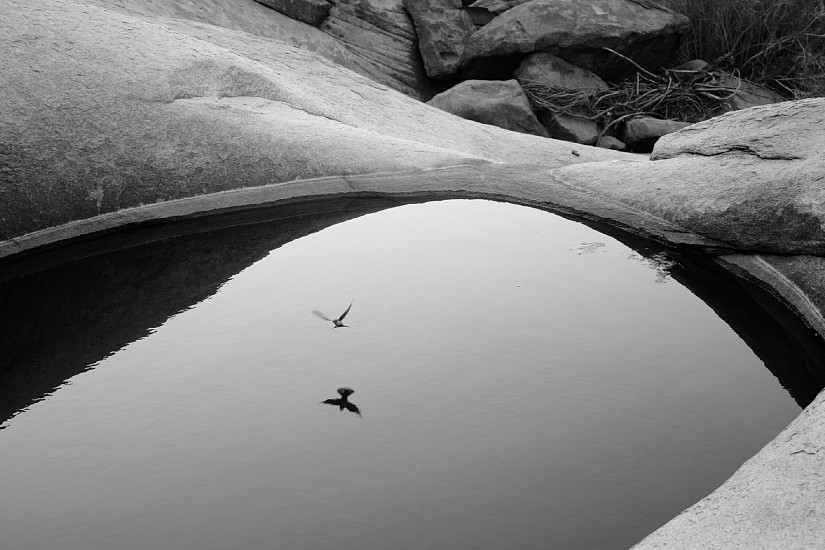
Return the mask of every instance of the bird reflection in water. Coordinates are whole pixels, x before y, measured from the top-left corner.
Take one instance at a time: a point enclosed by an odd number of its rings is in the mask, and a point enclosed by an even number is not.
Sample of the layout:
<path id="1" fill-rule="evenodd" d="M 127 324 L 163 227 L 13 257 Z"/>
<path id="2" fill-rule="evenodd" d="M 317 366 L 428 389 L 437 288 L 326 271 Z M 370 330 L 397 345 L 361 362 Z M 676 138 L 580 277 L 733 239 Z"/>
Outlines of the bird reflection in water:
<path id="1" fill-rule="evenodd" d="M 336 399 L 327 399 L 320 403 L 338 406 L 340 411 L 347 410 L 356 414 L 360 417 L 363 417 L 358 407 L 349 401 L 348 397 L 355 391 L 349 388 L 343 387 L 337 389 L 337 391 L 341 397 Z"/>
<path id="2" fill-rule="evenodd" d="M 331 319 L 321 312 L 317 310 L 314 310 L 311 312 L 320 318 L 333 323 L 333 328 L 347 327 L 348 326 L 343 324 L 343 320 L 346 316 L 350 310 L 352 306 L 352 301 L 347 309 L 336 319 Z"/>

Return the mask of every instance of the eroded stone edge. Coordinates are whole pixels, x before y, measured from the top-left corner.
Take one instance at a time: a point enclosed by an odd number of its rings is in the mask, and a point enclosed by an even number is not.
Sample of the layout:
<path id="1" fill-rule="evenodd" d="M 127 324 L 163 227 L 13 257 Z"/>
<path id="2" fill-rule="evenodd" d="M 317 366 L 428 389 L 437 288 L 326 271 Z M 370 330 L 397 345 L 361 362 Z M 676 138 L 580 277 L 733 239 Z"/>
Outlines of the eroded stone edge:
<path id="1" fill-rule="evenodd" d="M 777 295 L 802 318 L 813 329 L 820 335 L 825 335 L 825 317 L 820 307 L 809 297 L 807 293 L 794 282 L 791 277 L 785 274 L 772 256 L 756 254 L 733 254 L 721 256 L 716 260 L 719 264 L 738 276 L 752 280 Z"/>
<path id="2" fill-rule="evenodd" d="M 757 280 L 780 296 L 821 334 L 825 334 L 825 321 L 820 310 L 803 291 L 763 256 L 733 253 L 723 244 L 693 233 L 655 216 L 601 196 L 581 187 L 572 185 L 553 175 L 554 169 L 546 166 L 490 163 L 474 163 L 415 171 L 344 175 L 302 180 L 251 188 L 243 188 L 126 209 L 32 233 L 0 243 L 0 260 L 13 261 L 17 255 L 130 226 L 185 219 L 297 201 L 327 198 L 379 196 L 405 198 L 484 198 L 539 208 L 602 223 L 629 233 L 672 246 L 687 247 L 723 254 L 717 261 L 735 275 Z M 724 499 L 730 488 L 747 471 L 748 479 L 771 474 L 771 470 L 759 470 L 758 459 L 767 449 L 782 445 L 779 435 L 708 498 Z M 667 536 L 674 522 L 689 521 L 690 514 L 703 514 L 704 499 L 639 543 L 638 548 L 659 548 L 657 541 L 675 540 Z M 782 434 L 797 427 L 823 399 L 821 394 Z M 724 536 L 729 544 L 737 539 Z"/>
<path id="3" fill-rule="evenodd" d="M 484 198 L 535 207 L 606 224 L 626 232 L 669 245 L 697 247 L 712 250 L 726 248 L 723 244 L 685 230 L 669 222 L 622 203 L 601 197 L 583 188 L 571 185 L 554 176 L 552 167 L 537 165 L 521 165 L 490 163 L 472 163 L 424 170 L 331 176 L 255 187 L 242 188 L 130 208 L 64 224 L 0 242 L 0 259 L 12 259 L 16 255 L 79 238 L 89 237 L 125 227 L 171 220 L 177 220 L 255 207 L 272 206 L 288 201 L 355 196 L 427 197 Z"/>

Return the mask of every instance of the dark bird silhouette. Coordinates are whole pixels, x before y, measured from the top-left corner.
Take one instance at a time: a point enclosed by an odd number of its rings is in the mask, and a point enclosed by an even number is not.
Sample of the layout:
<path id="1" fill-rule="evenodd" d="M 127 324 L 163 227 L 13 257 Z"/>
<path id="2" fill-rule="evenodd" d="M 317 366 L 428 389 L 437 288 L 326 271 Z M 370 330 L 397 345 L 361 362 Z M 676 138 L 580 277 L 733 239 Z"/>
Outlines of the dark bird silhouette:
<path id="1" fill-rule="evenodd" d="M 331 319 L 318 310 L 312 310 L 312 313 L 324 320 L 328 321 L 333 323 L 333 328 L 347 327 L 348 325 L 343 325 L 343 320 L 346 316 L 350 310 L 352 306 L 352 301 L 347 309 L 336 319 Z"/>
<path id="2" fill-rule="evenodd" d="M 348 397 L 355 391 L 349 388 L 343 387 L 336 390 L 342 396 L 337 399 L 328 399 L 321 402 L 323 404 L 327 404 L 337 406 L 339 407 L 339 411 L 343 411 L 345 409 L 356 414 L 360 417 L 363 417 L 358 407 L 349 401 Z"/>

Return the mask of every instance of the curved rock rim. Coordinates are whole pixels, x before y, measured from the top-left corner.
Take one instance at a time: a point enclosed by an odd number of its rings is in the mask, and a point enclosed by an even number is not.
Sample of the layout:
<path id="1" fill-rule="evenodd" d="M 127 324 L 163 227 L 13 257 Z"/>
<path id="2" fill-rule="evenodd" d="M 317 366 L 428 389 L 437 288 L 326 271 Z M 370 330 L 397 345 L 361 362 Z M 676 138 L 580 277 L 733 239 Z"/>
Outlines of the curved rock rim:
<path id="1" fill-rule="evenodd" d="M 690 232 L 674 224 L 618 201 L 609 201 L 583 188 L 567 183 L 553 174 L 556 169 L 545 165 L 521 165 L 490 163 L 472 163 L 438 168 L 400 172 L 388 172 L 320 177 L 262 186 L 238 188 L 130 208 L 73 221 L 0 242 L 0 262 L 9 263 L 22 256 L 81 239 L 90 238 L 127 227 L 221 214 L 229 212 L 275 206 L 290 202 L 351 197 L 393 197 L 401 199 L 436 200 L 447 198 L 481 198 L 534 207 L 581 220 L 600 223 L 619 231 L 671 247 L 688 247 L 717 254 L 736 251 L 724 243 Z"/>
<path id="2" fill-rule="evenodd" d="M 652 245 L 692 252 L 711 258 L 733 278 L 751 282 L 775 302 L 775 307 L 803 320 L 823 334 L 825 327 L 817 326 L 816 319 L 821 313 L 816 304 L 806 299 L 806 293 L 791 276 L 776 277 L 777 269 L 769 278 L 753 267 L 764 270 L 765 260 L 752 254 L 737 254 L 735 249 L 691 232 L 652 215 L 617 201 L 612 201 L 554 175 L 558 169 L 540 165 L 518 165 L 491 163 L 474 163 L 424 170 L 335 176 L 289 182 L 258 187 L 243 188 L 126 209 L 28 234 L 0 245 L 0 280 L 5 266 L 13 266 L 21 259 L 59 248 L 64 244 L 80 242 L 131 228 L 190 220 L 204 220 L 210 217 L 326 200 L 367 199 L 371 198 L 393 200 L 398 204 L 457 198 L 496 200 L 541 209 L 588 224 L 598 225 L 599 231 L 621 239 L 643 239 Z M 778 437 L 740 468 L 740 472 L 759 471 L 776 462 L 775 455 L 784 453 L 790 442 L 788 434 L 803 433 L 809 438 L 817 434 L 818 425 L 811 426 L 813 412 L 822 408 L 825 398 L 821 393 Z M 748 474 L 738 473 L 716 491 L 695 505 L 700 512 L 711 501 L 738 499 L 738 506 L 760 506 L 760 501 L 749 501 L 735 495 Z M 667 531 L 673 523 L 677 528 L 686 521 L 679 516 L 638 544 L 640 548 L 653 548 L 668 540 Z M 810 465 L 791 481 L 803 485 L 806 474 L 817 464 L 809 458 Z M 786 490 L 783 485 L 771 489 L 775 492 Z"/>

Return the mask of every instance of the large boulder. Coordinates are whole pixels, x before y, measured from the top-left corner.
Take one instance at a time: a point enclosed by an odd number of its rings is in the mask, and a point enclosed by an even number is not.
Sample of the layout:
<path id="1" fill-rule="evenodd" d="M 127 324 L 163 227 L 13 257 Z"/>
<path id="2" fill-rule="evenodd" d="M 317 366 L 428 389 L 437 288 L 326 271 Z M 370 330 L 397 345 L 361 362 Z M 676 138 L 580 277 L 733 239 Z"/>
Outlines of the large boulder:
<path id="1" fill-rule="evenodd" d="M 427 74 L 431 78 L 440 79 L 452 77 L 461 71 L 460 60 L 466 41 L 475 30 L 475 26 L 469 15 L 465 11 L 455 7 L 451 0 L 404 0 L 403 5 L 410 15 L 416 28 L 419 47 Z"/>
<path id="2" fill-rule="evenodd" d="M 332 5 L 328 0 L 256 0 L 257 2 L 267 6 L 294 19 L 313 25 L 318 25 L 326 18 Z"/>
<path id="3" fill-rule="evenodd" d="M 330 0 L 334 6 L 319 29 L 251 0 L 166 0 L 162 1 L 134 0 L 89 0 L 82 3 L 120 11 L 152 20 L 162 25 L 166 18 L 182 19 L 226 28 L 280 41 L 317 53 L 338 64 L 415 98 L 429 98 L 434 93 L 421 61 L 411 20 L 400 4 L 402 0 Z"/>
<path id="4" fill-rule="evenodd" d="M 361 70 L 362 63 L 358 54 L 351 51 L 338 40 L 309 25 L 301 22 L 252 0 L 169 0 L 150 2 L 146 0 L 87 0 L 83 3 L 109 10 L 115 10 L 155 22 L 161 25 L 168 19 L 183 20 L 220 27 L 280 41 L 314 52 L 340 65 L 360 72 L 375 79 L 380 76 Z"/>
<path id="5" fill-rule="evenodd" d="M 516 80 L 500 81 L 469 80 L 461 83 L 431 99 L 428 104 L 466 119 L 518 132 L 548 137 L 546 129 L 540 124 L 532 110 L 526 95 Z"/>
<path id="6" fill-rule="evenodd" d="M 534 0 L 510 9 L 476 32 L 467 43 L 462 62 L 464 71 L 469 78 L 509 78 L 526 53 L 541 51 L 553 53 L 576 65 L 590 70 L 607 80 L 617 80 L 634 72 L 636 68 L 624 59 L 602 49 L 609 48 L 629 58 L 646 69 L 656 69 L 670 58 L 681 37 L 689 28 L 689 18 L 652 3 L 629 0 Z"/>
<path id="7" fill-rule="evenodd" d="M 637 165 L 614 163 L 609 170 L 597 165 L 563 168 L 556 175 L 571 185 L 583 185 L 604 198 L 653 215 L 723 244 L 731 249 L 761 253 L 825 255 L 825 148 L 816 145 L 825 143 L 825 97 L 774 104 L 732 112 L 689 126 L 658 140 L 651 157 L 654 162 Z"/>
<path id="8" fill-rule="evenodd" d="M 606 152 L 581 150 L 581 157 L 572 157 L 566 144 L 469 122 L 430 107 L 331 62 L 318 55 L 277 40 L 186 19 L 162 17 L 67 0 L 7 0 L 0 4 L 0 54 L 5 67 L 0 82 L 0 240 L 128 208 L 225 190 L 327 176 L 400 172 L 475 162 L 542 162 L 551 166 L 611 158 Z M 256 13 L 274 12 L 249 0 Z"/>
<path id="9" fill-rule="evenodd" d="M 598 123 L 593 120 L 583 116 L 573 114 L 561 113 L 557 113 L 550 111 L 541 111 L 537 113 L 537 118 L 547 130 L 549 137 L 566 141 L 590 145 L 594 145 L 599 138 L 601 129 Z"/>
<path id="10" fill-rule="evenodd" d="M 324 32 L 336 38 L 349 50 L 357 55 L 358 71 L 369 75 L 374 79 L 418 99 L 431 97 L 433 91 L 420 55 L 415 27 L 409 15 L 403 7 L 402 0 L 331 0 L 333 4 L 328 16 L 319 27 Z"/>
<path id="11" fill-rule="evenodd" d="M 677 131 L 690 125 L 690 123 L 665 119 L 659 119 L 648 116 L 635 116 L 625 121 L 619 136 L 629 147 L 633 151 L 638 152 L 647 153 L 652 151 L 656 142 L 662 137 L 666 135 Z"/>
<path id="12" fill-rule="evenodd" d="M 596 146 L 602 148 L 619 151 L 626 151 L 627 147 L 625 143 L 616 138 L 612 136 L 602 136 L 597 139 Z"/>
<path id="13" fill-rule="evenodd" d="M 537 52 L 527 56 L 514 73 L 515 78 L 522 86 L 539 85 L 554 88 L 572 90 L 603 90 L 608 88 L 607 83 L 590 71 L 573 65 L 554 55 L 544 52 Z M 538 119 L 546 128 L 550 137 L 567 141 L 591 145 L 597 142 L 601 129 L 598 123 L 578 112 L 559 112 L 543 110 L 537 113 Z"/>
<path id="14" fill-rule="evenodd" d="M 514 77 L 522 86 L 526 83 L 539 84 L 550 87 L 573 90 L 582 90 L 595 89 L 604 90 L 610 88 L 603 80 L 591 71 L 572 64 L 552 54 L 544 52 L 537 52 L 526 56 L 514 73 Z"/>

